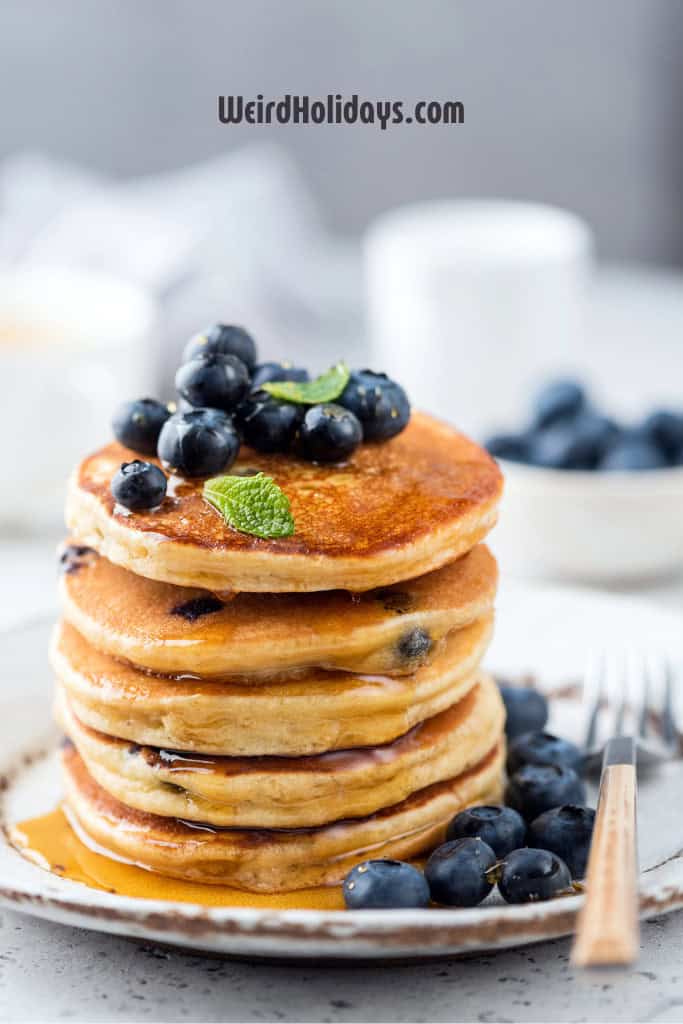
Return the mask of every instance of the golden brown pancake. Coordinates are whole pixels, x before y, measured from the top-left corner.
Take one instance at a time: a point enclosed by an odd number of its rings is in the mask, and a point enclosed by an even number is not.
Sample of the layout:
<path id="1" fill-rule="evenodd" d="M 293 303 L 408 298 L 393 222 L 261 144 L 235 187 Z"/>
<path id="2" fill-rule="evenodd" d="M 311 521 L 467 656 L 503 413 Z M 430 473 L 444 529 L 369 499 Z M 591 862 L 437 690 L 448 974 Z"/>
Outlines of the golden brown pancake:
<path id="1" fill-rule="evenodd" d="M 313 829 L 273 830 L 222 829 L 153 815 L 131 809 L 105 792 L 90 776 L 76 750 L 69 745 L 61 752 L 67 806 L 73 823 L 84 840 L 99 847 L 100 851 L 168 876 L 194 881 L 224 884 L 247 891 L 264 892 L 290 891 L 340 882 L 352 866 L 370 857 L 412 858 L 442 841 L 448 821 L 459 811 L 474 804 L 501 800 L 504 748 L 501 741 L 477 765 L 458 777 L 423 789 L 402 802 L 370 816 Z"/>
<path id="2" fill-rule="evenodd" d="M 491 615 L 449 635 L 431 662 L 412 675 L 393 678 L 314 670 L 295 680 L 262 683 L 256 686 L 217 680 L 173 679 L 144 672 L 97 651 L 71 626 L 65 623 L 56 628 L 50 653 L 52 666 L 78 717 L 93 729 L 142 744 L 216 755 L 309 755 L 331 750 L 389 742 L 411 729 L 414 725 L 456 703 L 473 686 L 492 631 Z"/>
<path id="3" fill-rule="evenodd" d="M 279 679 L 313 667 L 395 675 L 411 674 L 435 653 L 439 638 L 489 613 L 495 597 L 497 570 L 495 559 L 482 544 L 455 562 L 418 579 L 358 596 L 339 591 L 316 594 L 240 594 L 225 602 L 201 590 L 176 587 L 137 576 L 90 552 L 68 555 L 62 586 L 63 615 L 95 648 L 155 672 L 252 679 L 275 677 Z"/>
<path id="4" fill-rule="evenodd" d="M 484 675 L 459 703 L 422 723 L 389 744 L 330 752 L 307 757 L 213 757 L 139 745 L 98 732 L 79 721 L 62 690 L 58 693 L 57 716 L 64 731 L 77 748 L 90 775 L 111 795 L 129 806 L 148 813 L 228 827 L 257 828 L 292 828 L 324 825 L 341 819 L 362 817 L 403 800 L 416 791 L 461 774 L 480 761 L 503 734 L 504 710 L 498 688 L 491 678 Z"/>
<path id="5" fill-rule="evenodd" d="M 123 462 L 136 458 L 136 454 L 114 442 L 82 461 L 70 483 L 66 521 L 73 534 L 113 562 L 140 575 L 181 586 L 254 592 L 305 592 L 341 589 L 359 592 L 413 578 L 443 566 L 475 546 L 494 525 L 502 487 L 502 476 L 494 460 L 476 444 L 446 425 L 422 414 L 414 414 L 406 430 L 382 444 L 362 444 L 344 466 L 320 466 L 283 454 L 259 454 L 244 447 L 231 473 L 259 470 L 274 478 L 290 500 L 296 530 L 292 537 L 264 540 L 232 529 L 201 496 L 202 482 L 171 479 L 168 495 L 157 511 L 131 513 L 117 507 L 110 493 L 110 480 Z"/>

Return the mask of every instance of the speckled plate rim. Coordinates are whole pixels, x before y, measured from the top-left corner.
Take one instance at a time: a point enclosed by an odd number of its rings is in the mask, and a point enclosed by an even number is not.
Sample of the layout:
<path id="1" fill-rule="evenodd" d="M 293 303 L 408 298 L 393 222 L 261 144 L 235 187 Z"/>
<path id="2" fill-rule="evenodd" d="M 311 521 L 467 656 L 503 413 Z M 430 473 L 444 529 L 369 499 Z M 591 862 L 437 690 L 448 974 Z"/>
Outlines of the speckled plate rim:
<path id="1" fill-rule="evenodd" d="M 60 878 L 27 861 L 10 845 L 7 835 L 8 798 L 29 772 L 48 756 L 56 738 L 49 724 L 50 675 L 40 652 L 50 630 L 47 621 L 34 621 L 0 636 L 3 652 L 16 640 L 25 651 L 35 651 L 35 666 L 24 665 L 25 679 L 15 679 L 15 686 L 0 695 L 0 770 L 3 792 L 0 804 L 0 903 L 5 906 L 64 924 L 225 955 L 287 959 L 409 959 L 459 955 L 530 943 L 571 934 L 582 897 L 577 895 L 546 903 L 514 907 L 494 905 L 468 910 L 443 909 L 359 912 L 233 908 L 204 908 L 196 905 L 126 897 L 106 893 Z M 683 663 L 683 642 L 678 640 L 679 617 L 644 603 L 571 588 L 514 586 L 505 589 L 501 617 L 514 613 L 517 626 L 535 609 L 545 615 L 554 608 L 568 629 L 567 610 L 573 608 L 592 619 L 607 614 L 625 624 L 625 619 L 656 620 L 669 641 L 668 648 Z M 683 850 L 675 849 L 641 875 L 641 914 L 647 918 L 683 907 Z M 512 658 L 504 643 L 493 649 L 489 665 L 500 672 L 502 665 L 514 676 L 531 667 L 520 651 Z M 508 622 L 507 632 L 515 633 L 515 621 Z M 44 738 L 36 741 L 36 722 Z"/>

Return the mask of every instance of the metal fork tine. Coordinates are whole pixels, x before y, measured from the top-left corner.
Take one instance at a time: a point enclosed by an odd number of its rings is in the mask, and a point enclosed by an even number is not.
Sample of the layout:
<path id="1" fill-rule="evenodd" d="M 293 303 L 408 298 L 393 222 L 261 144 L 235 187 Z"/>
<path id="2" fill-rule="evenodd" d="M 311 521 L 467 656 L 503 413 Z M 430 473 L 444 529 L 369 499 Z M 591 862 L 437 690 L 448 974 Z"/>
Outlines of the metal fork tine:
<path id="1" fill-rule="evenodd" d="M 673 707 L 673 673 L 670 660 L 667 658 L 665 665 L 665 678 L 664 697 L 661 712 L 661 729 L 663 737 L 666 743 L 673 747 L 678 745 L 678 731 L 676 725 Z"/>
<path id="2" fill-rule="evenodd" d="M 597 772 L 601 764 L 605 739 L 613 737 L 637 737 L 638 767 L 646 770 L 672 758 L 683 756 L 683 746 L 676 722 L 676 680 L 674 668 L 668 658 L 655 657 L 651 652 L 625 650 L 617 654 L 603 651 L 591 653 L 586 669 L 583 692 L 587 718 L 586 724 L 584 766 L 588 772 Z"/>
<path id="3" fill-rule="evenodd" d="M 624 693 L 620 701 L 617 712 L 615 723 L 614 733 L 616 736 L 620 736 L 624 735 L 624 725 L 627 702 L 627 694 Z"/>
<path id="4" fill-rule="evenodd" d="M 652 701 L 651 690 L 651 667 L 647 658 L 643 658 L 643 673 L 644 683 L 642 699 L 640 709 L 638 727 L 638 734 L 641 739 L 645 739 L 650 732 L 650 710 Z"/>
<path id="5" fill-rule="evenodd" d="M 627 654 L 620 663 L 617 677 L 617 665 L 613 669 L 613 677 L 611 681 L 613 685 L 613 692 L 619 695 L 619 701 L 615 719 L 614 734 L 618 736 L 624 735 L 626 715 L 629 709 L 633 663 L 633 654 Z"/>
<path id="6" fill-rule="evenodd" d="M 593 652 L 589 658 L 585 676 L 585 682 L 586 696 L 592 696 L 592 702 L 589 712 L 587 729 L 583 748 L 590 751 L 597 746 L 598 722 L 602 706 L 605 690 L 605 659 L 604 654 L 597 655 Z"/>

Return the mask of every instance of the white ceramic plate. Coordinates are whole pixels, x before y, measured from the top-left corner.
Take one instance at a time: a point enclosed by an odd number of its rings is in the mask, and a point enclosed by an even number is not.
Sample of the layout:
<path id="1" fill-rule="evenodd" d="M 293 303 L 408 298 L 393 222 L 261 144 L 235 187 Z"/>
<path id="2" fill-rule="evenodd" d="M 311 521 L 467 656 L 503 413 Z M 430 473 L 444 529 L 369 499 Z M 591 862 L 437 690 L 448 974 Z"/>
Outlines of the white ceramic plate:
<path id="1" fill-rule="evenodd" d="M 119 897 L 56 877 L 23 859 L 4 838 L 0 838 L 0 901 L 9 907 L 59 922 L 226 955 L 287 958 L 382 959 L 448 956 L 527 943 L 571 932 L 581 896 L 521 907 L 504 906 L 493 902 L 474 910 L 370 911 L 358 912 L 228 909 Z M 508 585 L 500 595 L 498 632 L 487 663 L 493 670 L 516 678 L 533 671 L 548 688 L 579 679 L 588 646 L 623 648 L 624 642 L 667 654 L 683 666 L 683 643 L 678 616 L 645 603 L 573 589 Z M 50 624 L 39 621 L 0 637 L 3 686 L 0 696 L 0 771 L 6 780 L 1 809 L 4 824 L 48 810 L 58 801 L 59 785 L 54 756 L 55 736 L 50 724 L 51 681 L 45 655 Z M 683 804 L 679 798 L 683 781 L 683 763 L 671 763 L 639 792 L 641 887 L 642 915 L 651 916 L 683 906 Z M 555 729 L 567 735 L 579 729 L 582 711 L 576 699 L 554 702 Z"/>

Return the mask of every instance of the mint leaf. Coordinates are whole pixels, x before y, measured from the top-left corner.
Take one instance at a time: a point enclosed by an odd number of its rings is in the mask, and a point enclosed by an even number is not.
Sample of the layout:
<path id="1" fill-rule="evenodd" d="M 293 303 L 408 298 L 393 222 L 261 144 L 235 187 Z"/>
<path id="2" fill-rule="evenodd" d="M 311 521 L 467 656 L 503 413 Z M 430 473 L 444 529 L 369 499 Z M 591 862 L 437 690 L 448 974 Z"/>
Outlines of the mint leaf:
<path id="1" fill-rule="evenodd" d="M 294 533 L 294 521 L 291 513 L 289 499 L 271 477 L 260 472 L 251 476 L 222 476 L 206 480 L 203 489 L 203 497 L 222 514 L 227 524 L 239 531 L 265 539 L 290 536 Z"/>
<path id="2" fill-rule="evenodd" d="M 333 401 L 341 395 L 348 382 L 350 374 L 347 366 L 343 361 L 338 363 L 314 380 L 305 382 L 285 381 L 270 381 L 263 384 L 261 388 L 278 399 L 296 403 L 314 405 Z"/>

